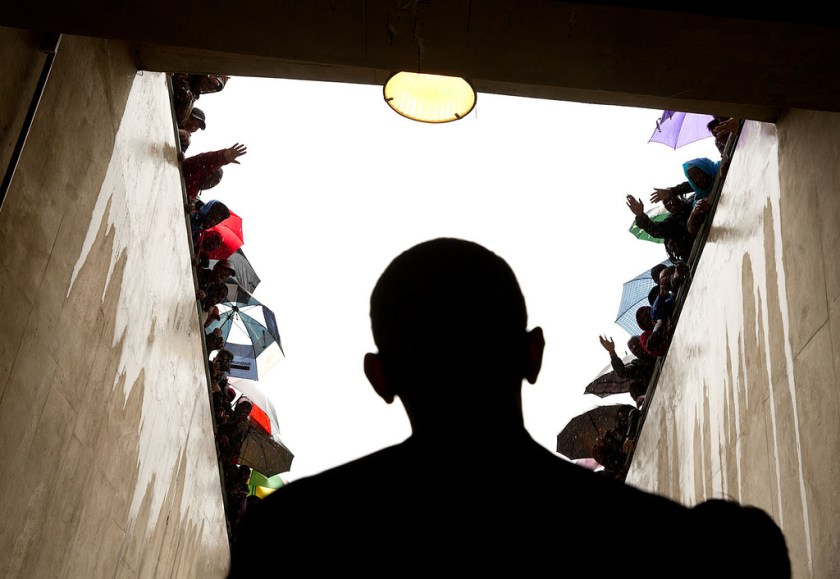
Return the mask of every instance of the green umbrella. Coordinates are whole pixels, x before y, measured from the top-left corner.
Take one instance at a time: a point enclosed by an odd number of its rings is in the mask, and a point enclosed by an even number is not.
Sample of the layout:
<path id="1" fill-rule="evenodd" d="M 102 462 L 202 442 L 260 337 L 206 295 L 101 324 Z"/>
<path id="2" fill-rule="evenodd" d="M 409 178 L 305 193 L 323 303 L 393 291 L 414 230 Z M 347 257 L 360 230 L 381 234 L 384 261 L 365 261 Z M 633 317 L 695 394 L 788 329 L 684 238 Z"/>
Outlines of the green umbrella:
<path id="1" fill-rule="evenodd" d="M 285 485 L 285 481 L 277 474 L 270 477 L 266 477 L 262 474 L 255 470 L 252 470 L 248 485 L 249 485 L 249 495 L 256 495 L 263 498 L 271 492 L 266 492 L 267 489 L 275 490 Z"/>
<path id="2" fill-rule="evenodd" d="M 637 226 L 634 219 L 634 221 L 628 231 L 638 239 L 658 243 L 664 243 L 664 239 L 653 237 Z M 669 214 L 665 208 L 661 206 L 657 206 L 645 212 L 653 222 L 660 222 L 667 218 Z"/>

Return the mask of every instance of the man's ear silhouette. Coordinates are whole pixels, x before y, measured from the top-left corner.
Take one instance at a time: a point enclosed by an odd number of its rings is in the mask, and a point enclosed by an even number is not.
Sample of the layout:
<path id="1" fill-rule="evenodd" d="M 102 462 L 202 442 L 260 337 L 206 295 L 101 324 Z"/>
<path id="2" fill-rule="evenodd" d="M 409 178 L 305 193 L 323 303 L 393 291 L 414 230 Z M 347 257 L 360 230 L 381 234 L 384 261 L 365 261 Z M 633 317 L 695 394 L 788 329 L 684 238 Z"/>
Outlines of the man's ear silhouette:
<path id="1" fill-rule="evenodd" d="M 367 353 L 364 358 L 364 372 L 370 383 L 376 392 L 386 403 L 391 404 L 394 400 L 396 394 L 393 389 L 391 382 L 384 370 L 382 360 L 380 354 Z"/>
<path id="2" fill-rule="evenodd" d="M 524 378 L 531 384 L 535 384 L 541 368 L 545 344 L 543 331 L 541 327 L 534 327 L 527 335 L 527 345 L 524 372 Z"/>

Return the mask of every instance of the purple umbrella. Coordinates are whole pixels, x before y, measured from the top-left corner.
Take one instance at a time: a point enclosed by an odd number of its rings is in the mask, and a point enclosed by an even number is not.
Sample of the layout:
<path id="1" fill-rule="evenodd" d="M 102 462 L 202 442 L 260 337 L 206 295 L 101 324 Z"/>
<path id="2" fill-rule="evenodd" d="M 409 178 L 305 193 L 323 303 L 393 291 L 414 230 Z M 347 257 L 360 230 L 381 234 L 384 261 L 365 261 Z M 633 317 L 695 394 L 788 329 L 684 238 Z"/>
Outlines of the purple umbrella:
<path id="1" fill-rule="evenodd" d="M 665 110 L 657 121 L 655 130 L 648 142 L 654 142 L 664 144 L 675 149 L 702 139 L 708 138 L 713 136 L 706 125 L 715 118 L 711 115 L 699 114 Z"/>

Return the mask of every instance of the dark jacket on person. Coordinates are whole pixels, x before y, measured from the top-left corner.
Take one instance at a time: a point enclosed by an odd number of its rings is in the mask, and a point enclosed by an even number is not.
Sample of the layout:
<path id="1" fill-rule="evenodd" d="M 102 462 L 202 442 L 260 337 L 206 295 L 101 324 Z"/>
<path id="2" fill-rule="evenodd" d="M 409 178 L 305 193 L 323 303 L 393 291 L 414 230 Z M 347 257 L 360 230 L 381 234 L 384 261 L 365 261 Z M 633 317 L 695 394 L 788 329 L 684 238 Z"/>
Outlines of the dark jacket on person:
<path id="1" fill-rule="evenodd" d="M 687 261 L 690 255 L 693 246 L 694 238 L 688 231 L 686 226 L 692 207 L 690 203 L 681 199 L 674 199 L 673 203 L 677 206 L 676 210 L 663 220 L 658 222 L 653 221 L 647 214 L 643 213 L 635 217 L 635 224 L 641 229 L 653 237 L 663 239 L 666 251 L 672 261 L 680 260 Z"/>

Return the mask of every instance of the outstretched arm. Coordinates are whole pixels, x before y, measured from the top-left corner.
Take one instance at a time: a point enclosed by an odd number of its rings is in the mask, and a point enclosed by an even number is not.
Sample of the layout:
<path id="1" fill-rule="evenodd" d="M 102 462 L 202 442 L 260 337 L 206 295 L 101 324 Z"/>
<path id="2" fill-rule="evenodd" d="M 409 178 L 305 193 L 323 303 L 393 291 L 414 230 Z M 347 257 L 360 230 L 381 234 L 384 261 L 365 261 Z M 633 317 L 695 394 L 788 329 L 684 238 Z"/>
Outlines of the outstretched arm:
<path id="1" fill-rule="evenodd" d="M 615 345 L 614 340 L 610 337 L 609 339 L 605 336 L 599 336 L 600 342 L 603 348 L 611 354 L 615 354 Z"/>
<path id="2" fill-rule="evenodd" d="M 232 163 L 239 164 L 237 158 L 247 153 L 247 147 L 241 144 L 237 143 L 232 146 L 224 150 L 224 158 L 226 163 Z"/>
<path id="3" fill-rule="evenodd" d="M 676 186 L 664 189 L 656 188 L 654 189 L 654 193 L 651 194 L 650 200 L 652 203 L 663 202 L 666 200 L 678 195 L 683 195 L 691 192 L 693 190 L 687 181 Z"/>

